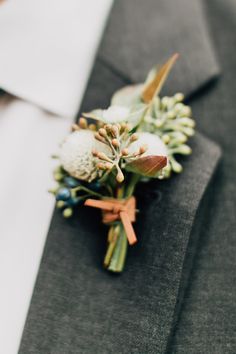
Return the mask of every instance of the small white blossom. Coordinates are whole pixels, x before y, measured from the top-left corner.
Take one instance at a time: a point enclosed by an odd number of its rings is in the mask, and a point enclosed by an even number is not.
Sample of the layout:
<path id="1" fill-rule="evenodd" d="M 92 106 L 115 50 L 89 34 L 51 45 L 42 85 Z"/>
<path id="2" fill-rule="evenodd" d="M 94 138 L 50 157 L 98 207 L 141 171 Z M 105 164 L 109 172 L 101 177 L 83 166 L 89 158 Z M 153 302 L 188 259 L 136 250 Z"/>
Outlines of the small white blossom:
<path id="1" fill-rule="evenodd" d="M 94 133 L 89 130 L 80 130 L 72 133 L 66 138 L 62 144 L 60 154 L 60 160 L 63 167 L 70 175 L 76 178 L 90 182 L 99 176 L 99 172 L 96 166 L 97 159 L 92 154 L 93 149 L 105 152 L 105 153 L 109 152 L 109 148 L 101 142 L 97 141 L 94 137 Z"/>
<path id="2" fill-rule="evenodd" d="M 117 106 L 113 105 L 115 106 L 110 106 L 108 109 L 104 110 L 103 111 L 103 121 L 107 123 L 113 124 L 114 123 L 118 123 L 126 121 L 129 115 L 130 109 L 122 106 Z"/>

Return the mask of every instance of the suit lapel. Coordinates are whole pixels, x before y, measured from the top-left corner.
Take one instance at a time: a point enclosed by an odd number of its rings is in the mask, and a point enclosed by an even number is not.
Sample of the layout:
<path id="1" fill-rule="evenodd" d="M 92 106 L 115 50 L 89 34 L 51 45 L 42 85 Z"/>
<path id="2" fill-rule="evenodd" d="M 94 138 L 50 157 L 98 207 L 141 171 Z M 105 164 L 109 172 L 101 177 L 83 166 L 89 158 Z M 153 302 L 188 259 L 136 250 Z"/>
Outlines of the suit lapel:
<path id="1" fill-rule="evenodd" d="M 108 22 L 107 29 L 104 36 L 99 53 L 99 57 L 112 68 L 125 78 L 133 82 L 143 82 L 148 71 L 158 63 L 162 63 L 175 52 L 180 52 L 180 58 L 176 65 L 162 92 L 170 95 L 176 92 L 182 92 L 186 95 L 190 95 L 196 91 L 214 78 L 218 76 L 219 72 L 218 64 L 212 47 L 204 17 L 201 0 L 192 1 L 186 0 L 120 0 L 114 2 L 114 7 Z"/>
<path id="2" fill-rule="evenodd" d="M 52 221 L 26 323 L 19 353 L 89 353 L 165 353 L 178 312 L 181 296 L 186 285 L 194 250 L 188 248 L 190 240 L 196 241 L 200 229 L 193 226 L 201 222 L 200 204 L 221 153 L 216 145 L 199 135 L 192 142 L 194 153 L 186 162 L 184 173 L 165 182 L 155 182 L 140 191 L 139 198 L 139 207 L 141 211 L 136 227 L 139 242 L 137 246 L 130 250 L 126 270 L 120 277 L 113 276 L 102 270 L 101 264 L 105 249 L 106 229 L 101 223 L 100 214 L 95 210 L 81 208 L 78 215 L 69 221 L 64 220 L 59 212 L 55 211 Z M 115 2 L 104 38 L 86 91 L 81 110 L 88 110 L 94 107 L 104 107 L 109 104 L 110 97 L 115 90 L 129 82 L 138 82 L 143 78 L 150 66 L 163 59 L 172 52 L 170 44 L 174 42 L 174 36 L 170 41 L 167 30 L 158 35 L 160 44 L 155 51 L 151 50 L 155 36 L 152 32 L 166 26 L 172 1 L 146 1 L 145 6 L 151 8 L 151 19 L 155 19 L 154 12 L 163 25 L 154 29 L 156 21 L 143 25 L 141 14 L 147 16 L 146 9 L 141 1 L 128 0 Z M 205 59 L 207 63 L 215 63 L 211 67 L 205 64 L 204 76 L 198 67 L 199 78 L 195 66 L 191 75 L 192 61 L 188 62 L 185 79 L 183 80 L 184 65 L 176 68 L 175 75 L 177 82 L 171 81 L 175 90 L 185 89 L 185 93 L 190 94 L 219 72 L 212 52 L 209 48 L 209 55 Z M 118 33 L 120 23 L 132 38 L 124 44 L 125 38 Z M 141 38 L 148 31 L 149 25 L 151 30 L 143 48 Z M 116 41 L 118 49 L 116 53 L 111 41 Z M 141 31 L 140 26 L 146 26 L 145 30 Z M 127 15 L 133 17 L 129 23 Z M 178 41 L 181 46 L 182 36 Z"/>

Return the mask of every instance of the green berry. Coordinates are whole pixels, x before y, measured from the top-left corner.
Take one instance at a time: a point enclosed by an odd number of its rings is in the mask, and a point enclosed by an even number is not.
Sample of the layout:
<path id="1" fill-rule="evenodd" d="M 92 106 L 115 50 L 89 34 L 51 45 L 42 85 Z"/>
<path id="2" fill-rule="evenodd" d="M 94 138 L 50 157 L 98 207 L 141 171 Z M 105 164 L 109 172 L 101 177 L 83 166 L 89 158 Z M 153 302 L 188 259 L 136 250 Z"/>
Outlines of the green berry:
<path id="1" fill-rule="evenodd" d="M 184 96 L 183 93 L 176 93 L 174 96 L 175 100 L 178 102 L 180 102 L 184 100 Z"/>
<path id="2" fill-rule="evenodd" d="M 54 175 L 54 179 L 59 182 L 60 181 L 64 178 L 63 174 L 62 174 L 59 172 L 55 172 Z"/>
<path id="3" fill-rule="evenodd" d="M 63 215 L 65 218 L 70 218 L 72 216 L 73 212 L 71 208 L 66 208 L 65 210 L 64 208 Z"/>
<path id="4" fill-rule="evenodd" d="M 59 200 L 56 204 L 57 208 L 61 208 L 65 206 L 65 202 L 61 200 Z"/>
<path id="5" fill-rule="evenodd" d="M 181 165 L 174 159 L 173 158 L 170 160 L 171 166 L 173 171 L 177 173 L 181 173 L 183 169 Z"/>

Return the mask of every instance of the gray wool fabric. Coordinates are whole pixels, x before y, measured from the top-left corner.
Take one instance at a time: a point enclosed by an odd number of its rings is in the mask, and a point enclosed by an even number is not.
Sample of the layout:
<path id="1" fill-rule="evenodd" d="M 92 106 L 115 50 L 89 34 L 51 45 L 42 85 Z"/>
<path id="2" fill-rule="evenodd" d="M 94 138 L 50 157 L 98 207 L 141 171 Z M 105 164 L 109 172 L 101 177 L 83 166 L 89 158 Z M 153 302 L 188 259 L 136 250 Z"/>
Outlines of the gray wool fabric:
<path id="1" fill-rule="evenodd" d="M 139 240 L 138 244 L 129 250 L 125 272 L 119 276 L 109 274 L 101 268 L 105 247 L 107 228 L 101 224 L 99 211 L 84 208 L 70 221 L 64 220 L 58 211 L 54 213 L 35 287 L 19 351 L 20 354 L 59 354 L 96 353 L 103 354 L 136 353 L 140 354 L 153 353 L 233 353 L 232 324 L 227 327 L 225 313 L 234 318 L 227 306 L 231 304 L 229 295 L 217 286 L 229 284 L 223 271 L 225 256 L 229 256 L 226 265 L 233 267 L 233 232 L 228 234 L 220 203 L 230 213 L 226 217 L 229 227 L 233 227 L 235 207 L 231 194 L 234 189 L 233 173 L 229 166 L 233 163 L 231 145 L 224 140 L 226 132 L 230 133 L 234 126 L 230 92 L 226 84 L 219 92 L 220 82 L 217 88 L 198 90 L 218 76 L 219 69 L 209 36 L 200 1 L 178 0 L 147 1 L 135 0 L 120 0 L 115 2 L 83 101 L 81 112 L 95 107 L 106 107 L 114 90 L 126 84 L 143 80 L 148 69 L 157 62 L 165 60 L 174 50 L 182 53 L 182 57 L 166 86 L 166 92 L 183 91 L 192 98 L 193 111 L 201 131 L 221 144 L 227 154 L 217 173 L 213 175 L 220 157 L 220 148 L 199 133 L 191 141 L 193 155 L 184 159 L 184 173 L 167 181 L 154 181 L 137 189 L 140 213 L 135 227 Z M 188 281 L 199 236 L 204 246 L 200 249 L 191 280 Z M 224 341 L 220 329 L 229 329 L 229 338 Z M 214 12 L 210 17 L 215 29 L 219 31 Z M 217 4 L 220 12 L 220 4 L 213 0 L 208 4 Z M 225 49 L 222 43 L 222 61 Z M 216 119 L 221 113 L 225 119 Z M 222 104 L 227 112 L 222 113 Z M 212 245 L 210 240 L 215 240 L 216 244 Z M 143 19 L 148 17 L 148 24 Z M 233 56 L 228 62 L 233 63 Z M 223 94 L 223 101 L 218 98 Z M 235 144 L 232 137 L 230 144 Z M 231 279 L 232 284 L 233 276 L 231 268 Z M 212 320 L 215 326 L 211 327 Z"/>
<path id="2" fill-rule="evenodd" d="M 182 92 L 186 95 L 192 94 L 198 89 L 218 75 L 219 69 L 217 61 L 209 37 L 201 0 L 150 0 L 146 1 L 140 0 L 132 0 L 124 1 L 115 1 L 98 55 L 108 66 L 124 77 L 133 82 L 143 82 L 149 70 L 153 67 L 161 64 L 175 52 L 180 53 L 180 58 L 176 64 L 175 69 L 170 75 L 166 84 L 163 89 L 162 94 L 172 95 L 177 92 Z"/>
<path id="3" fill-rule="evenodd" d="M 222 72 L 222 76 L 218 83 L 209 89 L 204 91 L 192 100 L 193 110 L 196 117 L 199 130 L 203 132 L 219 143 L 223 151 L 223 157 L 211 186 L 209 205 L 206 215 L 194 266 L 178 324 L 170 353 L 175 354 L 236 354 L 236 348 L 236 204 L 236 161 L 235 157 L 236 147 L 236 107 L 235 103 L 236 83 L 235 79 L 236 47 L 236 2 L 232 0 L 207 0 L 205 4 L 205 10 L 211 35 Z"/>

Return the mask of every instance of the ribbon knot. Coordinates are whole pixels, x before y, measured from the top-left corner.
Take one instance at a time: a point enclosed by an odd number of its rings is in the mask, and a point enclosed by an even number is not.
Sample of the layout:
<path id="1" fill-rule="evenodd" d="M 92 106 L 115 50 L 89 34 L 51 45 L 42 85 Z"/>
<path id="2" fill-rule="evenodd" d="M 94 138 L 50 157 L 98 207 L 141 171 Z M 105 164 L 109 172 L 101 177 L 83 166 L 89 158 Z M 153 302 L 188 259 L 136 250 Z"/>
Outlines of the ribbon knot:
<path id="1" fill-rule="evenodd" d="M 99 200 L 91 199 L 87 199 L 84 204 L 87 206 L 98 208 L 102 210 L 103 220 L 102 218 L 103 223 L 108 224 L 113 222 L 117 220 L 121 220 L 124 227 L 129 244 L 132 245 L 137 242 L 137 240 L 132 224 L 136 219 L 136 200 L 134 196 L 133 196 L 128 199 L 122 200 L 115 199 Z"/>

